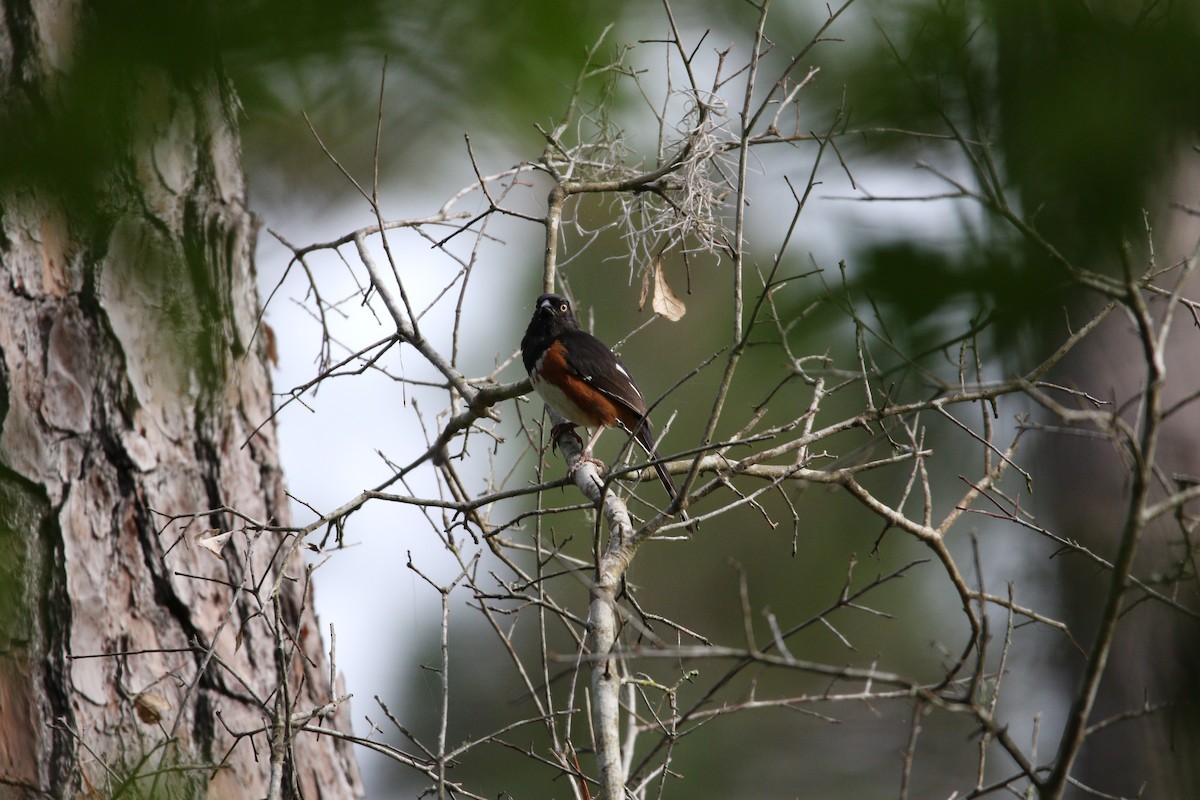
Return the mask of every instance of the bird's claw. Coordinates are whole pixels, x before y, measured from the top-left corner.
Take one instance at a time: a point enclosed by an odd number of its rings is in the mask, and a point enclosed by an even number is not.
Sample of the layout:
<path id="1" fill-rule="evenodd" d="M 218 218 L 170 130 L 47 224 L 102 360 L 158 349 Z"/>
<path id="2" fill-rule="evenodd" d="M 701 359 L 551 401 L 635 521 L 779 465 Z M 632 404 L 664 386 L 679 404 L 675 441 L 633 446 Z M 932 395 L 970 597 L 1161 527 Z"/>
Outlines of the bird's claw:
<path id="1" fill-rule="evenodd" d="M 562 422 L 553 426 L 551 430 L 551 440 L 552 452 L 556 452 L 558 439 L 562 436 L 570 434 L 575 437 L 581 447 L 584 444 L 582 439 L 575 430 L 577 426 L 573 423 L 569 422 Z"/>
<path id="2" fill-rule="evenodd" d="M 600 460 L 589 454 L 582 454 L 572 462 L 568 469 L 568 477 L 573 479 L 575 474 L 579 468 L 586 464 L 594 464 L 599 471 L 603 471 L 605 467 L 604 463 Z"/>

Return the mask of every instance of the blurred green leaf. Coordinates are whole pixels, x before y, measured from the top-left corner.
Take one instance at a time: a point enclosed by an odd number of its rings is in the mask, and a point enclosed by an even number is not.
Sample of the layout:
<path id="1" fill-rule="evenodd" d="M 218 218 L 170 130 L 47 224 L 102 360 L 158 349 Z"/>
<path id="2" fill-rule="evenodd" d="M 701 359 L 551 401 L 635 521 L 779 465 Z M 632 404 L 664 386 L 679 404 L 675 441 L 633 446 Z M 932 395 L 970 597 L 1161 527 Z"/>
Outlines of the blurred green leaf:
<path id="1" fill-rule="evenodd" d="M 530 122 L 560 115 L 587 52 L 605 26 L 619 16 L 624 4 L 530 2 L 500 5 L 479 1 L 448 4 L 426 0 L 359 0 L 335 5 L 261 0 L 257 2 L 160 3 L 130 0 L 95 5 L 84 15 L 70 63 L 50 81 L 31 77 L 4 99 L 0 120 L 0 186 L 39 184 L 74 198 L 80 207 L 95 206 L 96 184 L 127 151 L 141 110 L 135 106 L 144 81 L 167 75 L 175 87 L 199 90 L 216 68 L 229 74 L 245 114 L 243 131 L 251 162 L 258 170 L 293 170 L 288 179 L 303 182 L 320 153 L 299 115 L 307 111 L 319 132 L 352 169 L 369 169 L 373 150 L 375 112 L 385 57 L 389 66 L 384 112 L 385 168 L 413 165 L 403 154 L 447 132 L 487 126 L 491 136 L 537 136 Z M 27 65 L 34 77 L 39 65 Z"/>
<path id="2" fill-rule="evenodd" d="M 1200 83 L 1183 77 L 1196 74 L 1200 44 L 1200 7 L 1177 3 L 1042 3 L 1035 0 L 988 0 L 958 3 L 921 1 L 879 6 L 875 47 L 864 48 L 849 75 L 852 127 L 923 132 L 958 140 L 958 163 L 973 176 L 966 184 L 986 196 L 999 196 L 1068 258 L 1091 270 L 1113 270 L 1119 265 L 1110 256 L 1126 241 L 1144 241 L 1142 209 L 1165 208 L 1163 189 L 1200 129 Z M 1064 272 L 1038 249 L 1013 236 L 1009 222 L 994 214 L 983 218 L 983 230 L 969 232 L 958 249 L 931 249 L 920 230 L 897 230 L 891 242 L 866 244 L 854 260 L 854 284 L 876 299 L 895 307 L 904 320 L 923 319 L 968 296 L 982 309 L 997 309 L 1014 327 L 1037 320 L 1066 303 Z M 861 152 L 902 166 L 935 151 L 940 170 L 954 159 L 936 140 L 876 131 L 856 141 Z"/>

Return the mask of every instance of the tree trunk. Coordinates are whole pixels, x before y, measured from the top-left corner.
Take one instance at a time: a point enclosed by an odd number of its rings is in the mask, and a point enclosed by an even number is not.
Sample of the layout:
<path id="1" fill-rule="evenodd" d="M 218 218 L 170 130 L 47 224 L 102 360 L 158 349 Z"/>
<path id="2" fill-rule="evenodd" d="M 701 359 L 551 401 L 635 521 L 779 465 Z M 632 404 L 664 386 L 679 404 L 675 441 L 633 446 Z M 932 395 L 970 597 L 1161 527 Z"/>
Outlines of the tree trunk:
<path id="1" fill-rule="evenodd" d="M 311 586 L 292 537 L 263 526 L 288 526 L 289 515 L 272 424 L 270 384 L 253 267 L 255 224 L 245 205 L 235 98 L 213 61 L 201 69 L 173 70 L 148 64 L 87 83 L 79 60 L 97 26 L 77 4 L 36 0 L 7 7 L 0 23 L 0 89 L 3 93 L 5 164 L 0 202 L 0 797 L 77 796 L 352 797 L 362 792 L 350 745 L 298 729 L 302 723 L 348 730 L 348 704 L 329 705 L 337 695 L 310 600 Z M 231 533 L 223 549 L 196 543 L 216 533 Z M 12 164 L 27 156 L 24 176 Z"/>

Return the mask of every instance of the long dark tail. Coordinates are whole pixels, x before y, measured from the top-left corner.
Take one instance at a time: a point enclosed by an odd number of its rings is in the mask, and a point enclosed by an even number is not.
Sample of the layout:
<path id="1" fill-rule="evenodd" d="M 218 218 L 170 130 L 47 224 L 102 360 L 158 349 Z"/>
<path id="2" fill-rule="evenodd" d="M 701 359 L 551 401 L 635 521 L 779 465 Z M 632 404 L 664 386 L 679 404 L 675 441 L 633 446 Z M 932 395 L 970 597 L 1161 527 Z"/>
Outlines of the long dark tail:
<path id="1" fill-rule="evenodd" d="M 678 491 L 678 488 L 669 472 L 661 461 L 661 457 L 655 448 L 653 432 L 648 420 L 644 416 L 637 426 L 636 437 L 641 445 L 655 462 L 654 467 L 664 487 L 673 500 Z"/>
<path id="2" fill-rule="evenodd" d="M 660 455 L 655 451 L 651 453 L 651 457 L 656 460 L 654 466 L 659 478 L 667 492 L 669 496 L 673 499 L 678 492 L 678 487 L 664 464 L 659 461 Z"/>
<path id="3" fill-rule="evenodd" d="M 637 439 L 654 461 L 654 468 L 662 484 L 673 500 L 678 493 L 678 487 L 666 467 L 661 461 L 661 457 L 654 446 L 653 434 L 648 420 L 644 416 L 638 426 Z M 687 520 L 691 519 L 685 511 L 680 511 L 680 519 Z M 698 524 L 694 523 L 687 528 L 694 532 Z"/>
<path id="4" fill-rule="evenodd" d="M 654 471 L 659 474 L 659 479 L 662 483 L 662 488 L 666 489 L 668 498 L 674 499 L 679 492 L 679 488 L 676 484 L 667 470 L 666 464 L 662 463 L 658 450 L 654 450 L 654 442 L 648 435 L 644 439 L 638 434 L 638 440 L 646 446 L 646 450 L 654 460 Z M 692 521 L 687 512 L 680 509 L 679 518 L 686 522 L 691 522 L 687 529 L 695 534 L 700 527 L 700 523 Z"/>

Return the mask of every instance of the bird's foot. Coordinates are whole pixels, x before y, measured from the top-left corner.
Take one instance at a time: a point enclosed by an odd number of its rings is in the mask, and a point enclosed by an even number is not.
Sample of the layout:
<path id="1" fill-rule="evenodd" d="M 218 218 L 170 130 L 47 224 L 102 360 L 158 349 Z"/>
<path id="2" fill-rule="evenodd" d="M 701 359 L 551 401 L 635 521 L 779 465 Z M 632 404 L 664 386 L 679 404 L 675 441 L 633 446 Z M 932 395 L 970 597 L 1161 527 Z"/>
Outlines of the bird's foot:
<path id="1" fill-rule="evenodd" d="M 551 430 L 551 438 L 552 452 L 556 452 L 558 439 L 562 436 L 569 435 L 574 436 L 582 448 L 583 442 L 581 437 L 575 432 L 576 424 L 569 422 L 562 422 L 553 426 Z"/>
<path id="2" fill-rule="evenodd" d="M 598 470 L 602 472 L 605 468 L 604 462 L 596 458 L 589 453 L 583 453 L 571 463 L 568 469 L 568 477 L 573 479 L 575 474 L 579 468 L 586 464 L 594 464 Z"/>

